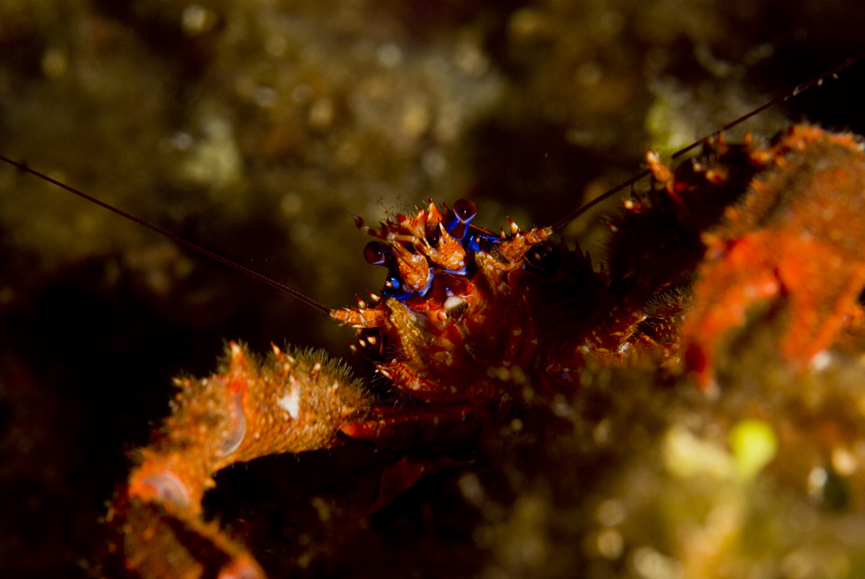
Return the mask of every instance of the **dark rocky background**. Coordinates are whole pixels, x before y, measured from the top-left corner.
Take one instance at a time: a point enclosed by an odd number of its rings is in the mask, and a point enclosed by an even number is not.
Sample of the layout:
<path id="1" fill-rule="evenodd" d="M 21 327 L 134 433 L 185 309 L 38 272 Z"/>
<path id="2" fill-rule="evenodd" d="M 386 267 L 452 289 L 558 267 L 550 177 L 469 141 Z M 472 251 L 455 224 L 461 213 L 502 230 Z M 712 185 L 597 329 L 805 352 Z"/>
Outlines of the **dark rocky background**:
<path id="1" fill-rule="evenodd" d="M 472 1 L 168 1 L 0 0 L 0 152 L 336 307 L 381 284 L 382 275 L 360 256 L 366 240 L 352 227 L 351 213 L 373 221 L 420 204 L 469 197 L 479 205 L 479 223 L 497 230 L 509 215 L 524 226 L 547 224 L 640 169 L 646 147 L 672 151 L 863 49 L 864 6 L 860 2 L 624 0 Z M 838 450 L 808 443 L 811 424 L 788 410 L 801 402 L 795 390 L 766 413 L 791 428 L 792 459 L 755 484 L 708 478 L 687 484 L 661 467 L 685 426 L 701 433 L 720 450 L 737 412 L 762 403 L 739 397 L 717 408 L 682 389 L 632 392 L 627 385 L 652 378 L 649 373 L 598 378 L 598 397 L 569 401 L 561 427 L 548 429 L 543 410 L 529 412 L 482 453 L 501 462 L 488 468 L 444 474 L 420 485 L 391 509 L 362 523 L 325 525 L 297 478 L 329 469 L 328 457 L 279 458 L 231 472 L 209 506 L 238 530 L 261 515 L 270 527 L 249 531 L 269 572 L 313 576 L 696 577 L 841 577 L 862 575 L 865 564 L 860 478 Z M 194 255 L 108 212 L 8 167 L 0 167 L 0 575 L 6 577 L 88 577 L 114 573 L 102 560 L 106 534 L 97 519 L 127 471 L 130 450 L 146 443 L 150 427 L 167 412 L 171 375 L 209 373 L 225 339 L 241 339 L 260 352 L 271 342 L 318 346 L 344 357 L 353 333 L 255 281 Z M 865 68 L 861 65 L 734 130 L 770 135 L 789 123 L 804 120 L 864 132 Z M 606 230 L 596 212 L 570 226 L 567 236 L 595 249 Z M 845 422 L 820 404 L 823 428 L 859 431 Z M 852 461 L 865 460 L 865 446 L 852 434 L 843 449 Z M 630 435 L 605 443 L 603 429 L 627 424 Z"/>

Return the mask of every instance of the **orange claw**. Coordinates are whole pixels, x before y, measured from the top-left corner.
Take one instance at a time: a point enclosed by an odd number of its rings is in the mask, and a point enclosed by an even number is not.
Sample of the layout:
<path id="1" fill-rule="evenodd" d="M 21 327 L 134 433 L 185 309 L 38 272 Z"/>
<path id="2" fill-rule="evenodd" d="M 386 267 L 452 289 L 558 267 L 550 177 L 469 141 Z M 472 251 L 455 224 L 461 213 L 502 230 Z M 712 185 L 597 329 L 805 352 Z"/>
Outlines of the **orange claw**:
<path id="1" fill-rule="evenodd" d="M 392 296 L 374 300 L 375 306 L 331 311 L 331 316 L 359 328 L 359 344 L 394 388 L 413 399 L 394 397 L 395 406 L 372 406 L 371 397 L 344 370 L 310 356 L 275 353 L 263 364 L 249 357 L 241 346 L 230 344 L 228 363 L 206 380 L 183 379 L 170 416 L 140 455 L 125 492 L 111 510 L 124 542 L 126 565 L 144 577 L 208 577 L 254 579 L 264 573 L 241 544 L 201 518 L 201 499 L 217 469 L 270 454 L 334 447 L 349 437 L 373 442 L 377 448 L 460 444 L 479 431 L 501 392 L 528 400 L 577 386 L 576 376 L 588 360 L 625 364 L 644 348 L 652 359 L 666 363 L 678 347 L 703 388 L 712 389 L 725 338 L 733 328 L 745 326 L 749 307 L 767 301 L 790 312 L 778 346 L 782 355 L 801 370 L 863 313 L 858 299 L 865 282 L 865 258 L 858 252 L 865 243 L 865 158 L 859 144 L 849 135 L 831 135 L 813 127 L 795 127 L 772 147 L 729 146 L 720 138 L 711 144 L 714 159 L 669 170 L 654 155 L 647 158 L 662 189 L 653 189 L 643 203 L 632 203 L 621 223 L 632 227 L 612 244 L 609 271 L 596 271 L 587 255 L 562 247 L 557 264 L 538 275 L 524 266 L 534 245 L 554 256 L 549 227 L 521 233 L 512 222 L 512 233 L 495 242 L 494 251 L 473 250 L 474 265 L 465 272 L 450 269 L 467 253 L 447 248 L 451 238 L 441 231 L 441 214 L 435 206 L 372 231 L 358 219 L 360 228 L 389 244 L 401 278 L 417 290 L 403 300 Z M 424 474 L 429 463 L 407 459 L 386 470 L 374 508 L 382 506 Z M 685 296 L 696 268 L 698 276 L 689 310 Z"/>
<path id="2" fill-rule="evenodd" d="M 241 345 L 230 343 L 227 361 L 216 374 L 204 379 L 184 379 L 176 381 L 181 390 L 172 403 L 172 414 L 154 434 L 152 444 L 139 451 L 139 465 L 130 473 L 127 489 L 111 509 L 109 517 L 122 536 L 126 566 L 146 578 L 214 576 L 225 579 L 263 578 L 265 574 L 243 546 L 226 536 L 215 523 L 205 523 L 201 518 L 201 500 L 205 491 L 214 486 L 212 474 L 231 464 L 273 454 L 329 448 L 343 443 L 338 430 L 350 421 L 365 417 L 370 405 L 366 393 L 342 365 L 326 361 L 320 355 L 284 353 L 274 346 L 274 351 L 263 364 L 250 356 Z"/>
<path id="3" fill-rule="evenodd" d="M 725 211 L 725 223 L 704 236 L 707 247 L 706 258 L 698 270 L 693 305 L 684 322 L 681 336 L 687 368 L 695 373 L 703 389 L 713 386 L 716 357 L 723 337 L 733 328 L 744 325 L 747 308 L 763 300 L 781 300 L 791 315 L 779 345 L 781 355 L 802 371 L 817 353 L 831 346 L 841 331 L 863 315 L 858 298 L 865 284 L 865 258 L 860 251 L 865 239 L 865 155 L 860 144 L 849 135 L 829 134 L 815 127 L 795 126 L 771 148 L 751 151 L 751 159 L 767 168 L 754 179 L 742 200 Z"/>

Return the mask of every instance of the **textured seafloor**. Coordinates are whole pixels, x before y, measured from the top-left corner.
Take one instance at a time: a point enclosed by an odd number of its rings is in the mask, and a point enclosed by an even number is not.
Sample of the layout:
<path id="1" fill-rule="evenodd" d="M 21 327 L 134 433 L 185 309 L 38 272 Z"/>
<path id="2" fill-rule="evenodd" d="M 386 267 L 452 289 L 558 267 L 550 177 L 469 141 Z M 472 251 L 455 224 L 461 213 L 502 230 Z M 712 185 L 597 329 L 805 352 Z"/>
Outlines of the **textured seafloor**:
<path id="1" fill-rule="evenodd" d="M 524 225 L 545 224 L 639 169 L 645 147 L 678 147 L 861 50 L 862 8 L 857 2 L 698 2 L 613 0 L 528 2 L 200 1 L 0 1 L 0 151 L 336 307 L 381 284 L 381 273 L 365 264 L 351 213 L 375 220 L 432 199 L 474 198 L 483 225 L 498 229 L 508 214 Z M 293 477 L 328 468 L 329 457 L 279 458 L 228 473 L 210 507 L 236 530 L 259 520 L 267 525 L 250 531 L 263 565 L 276 576 L 551 577 L 853 577 L 865 574 L 865 427 L 864 371 L 859 360 L 833 360 L 819 376 L 796 379 L 766 351 L 776 327 L 770 324 L 749 338 L 729 392 L 713 402 L 683 384 L 656 384 L 651 370 L 588 374 L 584 395 L 520 415 L 481 451 L 494 464 L 441 473 L 368 521 L 343 521 L 325 497 L 310 498 Z M 102 506 L 125 476 L 128 450 L 145 443 L 150 425 L 166 413 L 172 374 L 209 372 L 226 339 L 240 339 L 263 351 L 270 341 L 322 346 L 341 356 L 352 333 L 258 283 L 198 258 L 122 219 L 8 167 L 0 167 L 0 487 L 0 576 L 99 576 L 115 570 L 103 562 Z M 861 65 L 839 80 L 760 116 L 744 128 L 768 134 L 800 118 L 863 132 Z M 594 213 L 567 231 L 590 248 L 605 230 Z M 764 444 L 766 455 L 743 451 Z"/>

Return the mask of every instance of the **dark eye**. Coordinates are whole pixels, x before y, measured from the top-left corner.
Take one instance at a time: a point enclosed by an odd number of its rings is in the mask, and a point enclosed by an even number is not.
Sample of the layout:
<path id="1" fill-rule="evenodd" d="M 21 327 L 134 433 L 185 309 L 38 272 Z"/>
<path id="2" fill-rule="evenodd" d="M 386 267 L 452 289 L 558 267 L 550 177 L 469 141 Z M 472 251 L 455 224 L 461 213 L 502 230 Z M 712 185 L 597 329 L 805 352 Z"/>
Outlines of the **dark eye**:
<path id="1" fill-rule="evenodd" d="M 446 230 L 457 240 L 462 240 L 468 232 L 469 226 L 477 212 L 476 206 L 469 199 L 460 199 L 455 202 L 448 219 L 446 226 Z"/>
<path id="2" fill-rule="evenodd" d="M 440 229 L 438 225 L 430 227 L 427 227 L 426 238 L 427 242 L 433 247 L 437 247 L 440 239 Z"/>
<path id="3" fill-rule="evenodd" d="M 364 256 L 367 262 L 373 265 L 386 265 L 387 253 L 387 248 L 383 243 L 376 241 L 371 241 L 365 247 L 364 252 Z"/>
<path id="4" fill-rule="evenodd" d="M 456 201 L 453 208 L 456 215 L 460 221 L 467 224 L 474 218 L 477 212 L 476 206 L 468 199 L 463 198 Z"/>

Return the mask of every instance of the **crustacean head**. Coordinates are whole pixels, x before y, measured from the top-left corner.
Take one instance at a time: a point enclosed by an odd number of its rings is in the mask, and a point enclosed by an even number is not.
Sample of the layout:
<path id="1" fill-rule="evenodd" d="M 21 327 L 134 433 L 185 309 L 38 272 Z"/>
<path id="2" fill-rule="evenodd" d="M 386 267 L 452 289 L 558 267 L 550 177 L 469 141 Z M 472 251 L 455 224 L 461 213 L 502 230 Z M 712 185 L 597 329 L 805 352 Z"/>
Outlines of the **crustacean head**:
<path id="1" fill-rule="evenodd" d="M 401 215 L 382 224 L 378 231 L 369 227 L 359 218 L 355 218 L 359 228 L 376 239 L 366 246 L 364 254 L 369 263 L 386 267 L 388 271 L 381 297 L 374 296 L 371 308 L 359 298 L 357 307 L 331 311 L 332 317 L 358 328 L 360 349 L 375 362 L 381 373 L 392 378 L 399 388 L 429 399 L 446 391 L 451 398 L 462 398 L 478 388 L 467 384 L 466 376 L 471 376 L 476 385 L 484 381 L 473 375 L 484 365 L 510 365 L 525 349 L 513 341 L 521 343 L 522 325 L 509 320 L 524 320 L 523 316 L 505 315 L 525 307 L 509 285 L 510 273 L 523 269 L 527 252 L 549 238 L 552 230 L 535 228 L 523 233 L 512 221 L 510 233 L 498 235 L 470 224 L 477 213 L 474 203 L 462 198 L 450 208 L 443 204 L 441 210 L 432 202 L 412 216 Z"/>

